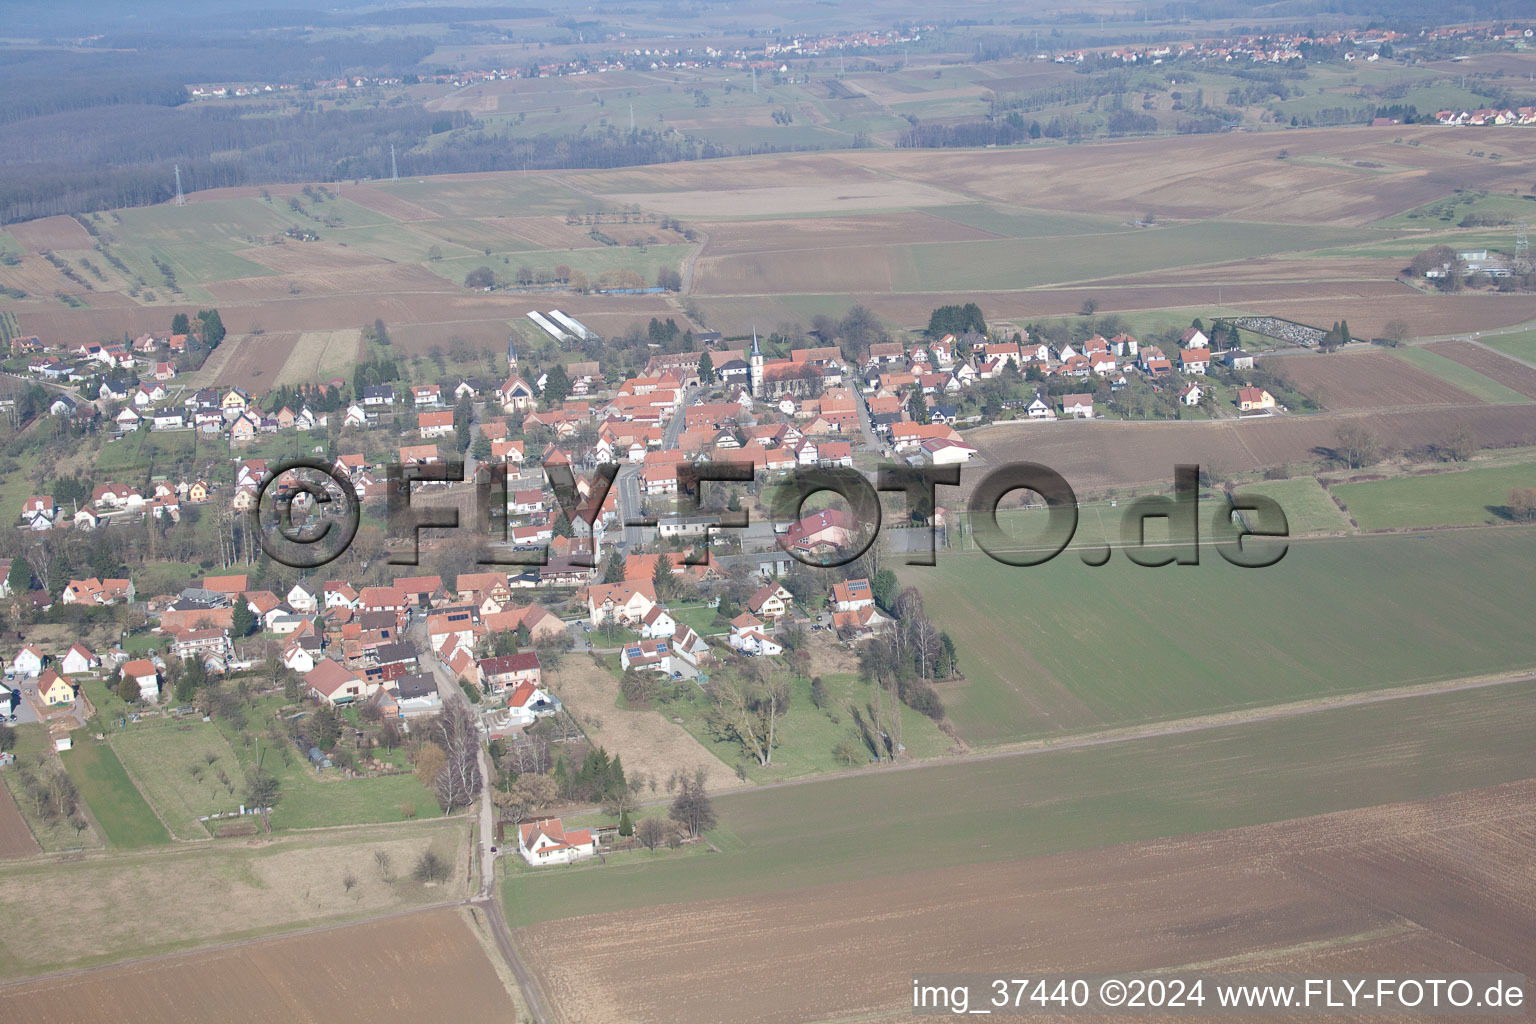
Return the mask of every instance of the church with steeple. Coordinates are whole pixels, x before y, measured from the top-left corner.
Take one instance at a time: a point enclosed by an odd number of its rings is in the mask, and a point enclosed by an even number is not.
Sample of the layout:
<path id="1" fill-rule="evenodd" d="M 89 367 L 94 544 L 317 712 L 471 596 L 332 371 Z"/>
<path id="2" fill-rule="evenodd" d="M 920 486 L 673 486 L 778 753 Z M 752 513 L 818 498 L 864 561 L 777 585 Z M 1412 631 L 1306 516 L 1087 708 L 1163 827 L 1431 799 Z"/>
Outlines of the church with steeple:
<path id="1" fill-rule="evenodd" d="M 765 360 L 760 348 L 758 337 L 754 327 L 752 346 L 748 360 L 749 368 L 749 382 L 750 392 L 753 397 L 764 397 L 764 387 Z"/>

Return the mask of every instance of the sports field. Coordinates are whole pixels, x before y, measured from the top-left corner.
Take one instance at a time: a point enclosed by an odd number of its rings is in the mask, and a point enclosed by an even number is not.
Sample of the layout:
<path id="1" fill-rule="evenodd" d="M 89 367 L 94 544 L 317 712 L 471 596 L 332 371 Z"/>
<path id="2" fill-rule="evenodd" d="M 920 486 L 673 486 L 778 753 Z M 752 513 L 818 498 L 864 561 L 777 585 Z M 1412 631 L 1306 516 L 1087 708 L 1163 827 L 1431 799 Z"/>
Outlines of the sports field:
<path id="1" fill-rule="evenodd" d="M 1206 547 L 1199 566 L 1140 567 L 1117 552 L 1103 568 L 1090 568 L 1069 551 L 1043 566 L 1014 568 L 980 555 L 941 551 L 934 567 L 898 567 L 903 583 L 921 587 L 929 610 L 944 609 L 937 621 L 955 638 L 966 683 L 940 685 L 940 693 L 965 740 L 982 746 L 1032 736 L 1513 669 L 1536 662 L 1536 642 L 1525 625 L 1532 530 L 1514 527 L 1428 536 L 1378 536 L 1294 541 L 1280 563 L 1264 569 L 1234 568 Z M 1409 593 L 1413 601 L 1383 599 Z"/>

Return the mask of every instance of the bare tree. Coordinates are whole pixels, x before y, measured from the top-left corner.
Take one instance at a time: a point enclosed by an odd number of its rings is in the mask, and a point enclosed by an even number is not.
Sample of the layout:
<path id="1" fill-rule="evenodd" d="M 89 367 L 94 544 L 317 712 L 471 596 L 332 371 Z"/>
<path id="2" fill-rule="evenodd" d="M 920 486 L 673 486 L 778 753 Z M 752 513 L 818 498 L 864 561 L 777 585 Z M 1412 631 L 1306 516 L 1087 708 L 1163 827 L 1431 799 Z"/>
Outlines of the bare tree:
<path id="1" fill-rule="evenodd" d="M 754 664 L 753 679 L 741 679 L 728 672 L 719 673 L 708 685 L 708 691 L 713 703 L 707 717 L 710 727 L 722 738 L 736 740 L 762 767 L 771 764 L 778 720 L 788 706 L 789 697 L 788 689 L 766 658 Z"/>
<path id="2" fill-rule="evenodd" d="M 1335 435 L 1336 444 L 1335 453 L 1351 469 L 1358 469 L 1376 462 L 1381 458 L 1380 446 L 1374 434 L 1362 424 L 1351 422 L 1340 425 Z"/>
<path id="3" fill-rule="evenodd" d="M 670 809 L 670 815 L 693 839 L 717 825 L 717 819 L 710 800 L 697 777 L 685 777 L 682 782 L 681 788 Z"/>
<path id="4" fill-rule="evenodd" d="M 1438 447 L 1445 457 L 1452 461 L 1462 462 L 1470 460 L 1477 453 L 1479 446 L 1475 431 L 1468 422 L 1462 421 L 1452 426 Z"/>
<path id="5" fill-rule="evenodd" d="M 660 818 L 650 817 L 642 819 L 636 826 L 635 835 L 637 841 L 648 850 L 654 850 L 665 841 L 666 833 L 666 827 Z"/>
<path id="6" fill-rule="evenodd" d="M 446 812 L 472 803 L 482 784 L 478 758 L 478 733 L 472 712 L 461 701 L 446 702 L 443 710 L 431 721 L 427 731 L 447 755 L 445 763 L 434 781 L 434 791 Z"/>

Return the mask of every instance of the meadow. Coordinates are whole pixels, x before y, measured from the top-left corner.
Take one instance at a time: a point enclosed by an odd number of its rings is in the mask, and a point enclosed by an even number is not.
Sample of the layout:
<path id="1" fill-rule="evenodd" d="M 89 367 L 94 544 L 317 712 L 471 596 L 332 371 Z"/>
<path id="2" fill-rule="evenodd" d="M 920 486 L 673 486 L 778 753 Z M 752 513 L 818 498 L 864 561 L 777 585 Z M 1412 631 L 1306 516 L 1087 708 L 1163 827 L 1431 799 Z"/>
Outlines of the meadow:
<path id="1" fill-rule="evenodd" d="M 735 741 L 718 739 L 705 722 L 706 703 L 702 698 L 676 701 L 659 706 L 662 714 L 682 718 L 682 726 L 724 763 L 741 766 L 750 780 L 758 783 L 840 770 L 849 767 L 834 755 L 834 750 L 845 737 L 858 737 L 853 712 L 866 715 L 870 699 L 870 688 L 851 673 L 829 673 L 821 676 L 828 696 L 828 707 L 818 710 L 812 700 L 810 678 L 789 678 L 790 705 L 776 726 L 777 743 L 769 766 L 762 766 Z M 953 746 L 934 721 L 902 705 L 902 741 L 910 758 L 923 759 L 942 755 Z M 861 739 L 857 748 L 864 762 L 872 755 Z"/>
<path id="2" fill-rule="evenodd" d="M 244 802 L 247 780 L 226 740 L 216 729 L 198 727 L 206 723 L 145 723 L 112 734 L 111 745 L 139 788 L 178 839 L 205 839 L 211 835 L 209 827 L 199 820 L 203 816 L 234 811 Z M 220 782 L 220 771 L 230 782 Z"/>
<path id="3" fill-rule="evenodd" d="M 1069 551 L 1042 566 L 1015 569 L 982 555 L 941 551 L 934 567 L 898 567 L 903 582 L 921 587 L 936 624 L 954 636 L 966 682 L 938 687 L 963 738 L 981 747 L 1030 737 L 1507 670 L 1536 661 L 1536 642 L 1524 626 L 1531 530 L 1511 528 L 1420 537 L 1387 535 L 1293 541 L 1279 564 L 1251 571 L 1228 565 L 1207 546 L 1198 566 L 1140 567 L 1118 553 L 1102 568 L 1088 568 Z M 1383 594 L 1413 594 L 1411 603 L 1383 600 Z"/>
<path id="4" fill-rule="evenodd" d="M 834 779 L 720 797 L 714 802 L 722 825 L 708 837 L 721 853 L 682 858 L 623 857 L 560 869 L 511 874 L 502 884 L 508 918 L 514 925 L 691 900 L 736 897 L 867 878 L 890 877 L 933 866 L 988 863 L 1165 836 L 1185 835 L 1437 795 L 1525 778 L 1536 733 L 1536 683 L 1519 683 L 1477 690 L 1345 707 L 1197 732 L 902 770 L 872 770 Z"/>
<path id="5" fill-rule="evenodd" d="M 1308 476 L 1286 480 L 1260 481 L 1235 485 L 1234 490 L 1238 496 L 1253 494 L 1269 497 L 1279 503 L 1286 516 L 1291 536 L 1353 532 L 1353 528 L 1328 493 L 1314 477 Z"/>
<path id="6" fill-rule="evenodd" d="M 1336 485 L 1329 489 L 1348 509 L 1363 530 L 1377 530 L 1447 526 L 1474 526 L 1510 523 L 1506 507 L 1512 489 L 1536 487 L 1536 462 L 1494 467 L 1486 467 Z"/>
<path id="7" fill-rule="evenodd" d="M 111 845 L 120 849 L 131 849 L 169 843 L 171 837 L 150 806 L 135 786 L 111 746 L 88 739 L 86 731 L 78 730 L 73 735 L 73 749 L 63 752 L 61 757 L 82 798 Z"/>
<path id="8" fill-rule="evenodd" d="M 0 978 L 8 980 L 63 968 L 91 966 L 134 956 L 148 956 L 382 914 L 460 898 L 466 887 L 468 828 L 463 822 L 443 821 L 235 843 L 201 843 L 117 852 L 113 857 L 0 863 Z M 449 880 L 436 884 L 413 881 L 412 869 L 418 857 L 430 848 L 449 866 Z M 383 853 L 387 872 L 375 856 Z"/>
<path id="9" fill-rule="evenodd" d="M 280 797 L 271 814 L 272 828 L 314 828 L 399 821 L 412 818 L 427 819 L 441 816 L 441 810 L 433 794 L 410 773 L 348 779 L 334 769 L 317 772 L 290 742 L 279 750 L 266 735 L 250 739 L 232 722 L 222 717 L 215 723 L 195 723 L 187 741 L 188 749 L 197 750 L 201 741 L 211 742 L 214 750 L 220 748 L 207 731 L 221 732 L 246 777 L 259 766 L 278 778 Z M 280 696 L 258 700 L 249 715 L 251 729 L 261 731 L 274 711 L 285 703 Z"/>

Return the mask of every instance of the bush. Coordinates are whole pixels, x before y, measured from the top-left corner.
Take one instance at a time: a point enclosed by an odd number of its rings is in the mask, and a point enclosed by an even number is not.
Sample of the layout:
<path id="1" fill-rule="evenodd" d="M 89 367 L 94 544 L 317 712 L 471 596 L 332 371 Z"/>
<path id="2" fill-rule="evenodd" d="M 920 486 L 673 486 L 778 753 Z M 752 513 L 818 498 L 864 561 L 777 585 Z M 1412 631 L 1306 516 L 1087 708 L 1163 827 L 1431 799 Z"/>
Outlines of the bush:
<path id="1" fill-rule="evenodd" d="M 945 710 L 941 700 L 932 687 L 924 683 L 914 681 L 903 686 L 900 695 L 903 702 L 913 709 L 937 722 L 944 718 Z"/>

